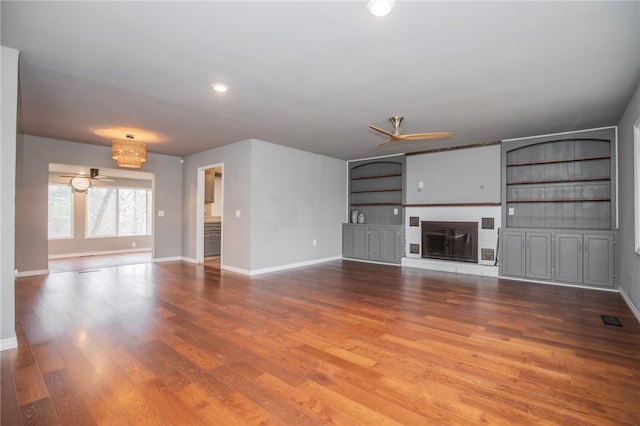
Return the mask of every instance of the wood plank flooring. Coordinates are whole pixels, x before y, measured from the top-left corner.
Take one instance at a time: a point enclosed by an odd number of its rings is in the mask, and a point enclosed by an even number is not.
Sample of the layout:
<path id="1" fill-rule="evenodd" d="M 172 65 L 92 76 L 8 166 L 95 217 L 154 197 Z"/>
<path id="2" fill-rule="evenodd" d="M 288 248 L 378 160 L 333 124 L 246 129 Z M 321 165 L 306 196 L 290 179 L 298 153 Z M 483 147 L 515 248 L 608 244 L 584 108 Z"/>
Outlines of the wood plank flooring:
<path id="1" fill-rule="evenodd" d="M 640 425 L 640 327 L 618 293 L 580 289 L 346 261 L 338 261 L 251 278 L 184 262 L 130 265 L 85 272 L 67 272 L 16 280 L 18 348 L 1 353 L 1 425 L 12 425 L 442 425 L 494 424 Z M 604 326 L 600 314 L 617 316 L 625 327 Z"/>

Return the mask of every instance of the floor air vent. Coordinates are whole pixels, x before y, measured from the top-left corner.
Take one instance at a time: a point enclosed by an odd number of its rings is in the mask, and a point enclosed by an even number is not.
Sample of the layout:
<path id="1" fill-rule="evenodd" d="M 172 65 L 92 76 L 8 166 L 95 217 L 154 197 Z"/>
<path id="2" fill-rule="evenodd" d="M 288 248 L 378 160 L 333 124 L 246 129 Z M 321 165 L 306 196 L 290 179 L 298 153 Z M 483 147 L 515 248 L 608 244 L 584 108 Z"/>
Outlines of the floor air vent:
<path id="1" fill-rule="evenodd" d="M 615 326 L 619 327 L 623 327 L 622 323 L 620 322 L 618 318 L 613 316 L 601 315 L 601 318 L 604 324 L 607 325 Z"/>

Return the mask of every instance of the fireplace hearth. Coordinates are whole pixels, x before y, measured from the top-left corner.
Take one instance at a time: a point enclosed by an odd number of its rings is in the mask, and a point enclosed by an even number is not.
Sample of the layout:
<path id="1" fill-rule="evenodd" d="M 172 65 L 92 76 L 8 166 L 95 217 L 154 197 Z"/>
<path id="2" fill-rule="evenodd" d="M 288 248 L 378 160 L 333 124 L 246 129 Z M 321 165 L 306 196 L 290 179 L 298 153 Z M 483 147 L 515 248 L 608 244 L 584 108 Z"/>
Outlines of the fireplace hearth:
<path id="1" fill-rule="evenodd" d="M 478 222 L 453 222 L 431 221 L 421 221 L 422 245 L 422 258 L 429 258 L 478 263 Z"/>

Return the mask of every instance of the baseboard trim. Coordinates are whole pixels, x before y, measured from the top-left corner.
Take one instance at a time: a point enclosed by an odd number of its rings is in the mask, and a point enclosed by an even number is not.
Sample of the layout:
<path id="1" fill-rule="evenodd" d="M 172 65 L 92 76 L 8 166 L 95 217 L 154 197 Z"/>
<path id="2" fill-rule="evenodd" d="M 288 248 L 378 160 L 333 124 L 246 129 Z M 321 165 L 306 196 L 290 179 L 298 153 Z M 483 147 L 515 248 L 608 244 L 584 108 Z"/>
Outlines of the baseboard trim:
<path id="1" fill-rule="evenodd" d="M 619 292 L 621 295 L 623 299 L 628 306 L 635 318 L 638 323 L 640 323 L 640 311 L 633 303 L 631 299 L 624 290 L 623 288 L 619 288 Z"/>
<path id="2" fill-rule="evenodd" d="M 129 253 L 146 252 L 150 252 L 152 248 L 138 248 L 136 249 L 123 249 L 117 250 L 99 251 L 72 253 L 53 255 L 49 255 L 47 259 L 60 259 L 74 257 L 80 257 L 100 255 L 118 254 Z"/>
<path id="3" fill-rule="evenodd" d="M 221 263 L 220 269 L 223 270 L 232 272 L 248 276 L 251 276 L 251 271 L 246 269 L 240 268 L 235 267 L 227 265 L 222 265 Z"/>
<path id="4" fill-rule="evenodd" d="M 174 261 L 186 261 L 191 263 L 192 259 L 181 256 L 174 256 L 174 257 L 154 258 L 152 260 L 153 263 L 171 262 Z"/>
<path id="5" fill-rule="evenodd" d="M 577 284 L 557 282 L 555 281 L 546 281 L 538 280 L 527 278 L 522 278 L 507 276 L 498 276 L 498 278 L 506 280 L 511 280 L 523 282 L 528 282 L 549 285 L 577 288 L 588 290 L 592 290 L 610 292 L 619 292 L 618 288 L 610 288 L 591 286 Z"/>
<path id="6" fill-rule="evenodd" d="M 42 269 L 40 270 L 20 271 L 16 274 L 16 278 L 33 276 L 44 275 L 48 275 L 50 270 L 46 269 Z"/>
<path id="7" fill-rule="evenodd" d="M 221 269 L 249 276 L 255 276 L 275 272 L 292 269 L 328 262 L 342 259 L 342 256 L 333 256 L 331 257 L 323 258 L 283 265 L 253 270 L 249 270 L 226 265 L 221 265 Z"/>
<path id="8" fill-rule="evenodd" d="M 0 340 L 0 351 L 3 351 L 16 348 L 18 347 L 18 344 L 17 337 L 9 337 L 11 338 L 7 338 Z"/>

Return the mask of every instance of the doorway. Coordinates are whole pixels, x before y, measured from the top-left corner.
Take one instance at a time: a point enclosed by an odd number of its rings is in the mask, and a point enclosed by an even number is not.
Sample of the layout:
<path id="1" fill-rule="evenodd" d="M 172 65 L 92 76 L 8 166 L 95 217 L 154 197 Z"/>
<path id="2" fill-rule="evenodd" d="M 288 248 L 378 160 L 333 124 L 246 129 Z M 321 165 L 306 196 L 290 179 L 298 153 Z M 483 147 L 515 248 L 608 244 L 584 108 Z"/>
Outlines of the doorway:
<path id="1" fill-rule="evenodd" d="M 224 163 L 219 163 L 198 168 L 197 182 L 196 255 L 197 263 L 210 267 L 221 269 L 223 254 L 223 237 Z"/>
<path id="2" fill-rule="evenodd" d="M 50 273 L 59 272 L 78 271 L 151 262 L 153 257 L 154 228 L 153 223 L 154 174 L 146 172 L 93 167 L 87 166 L 50 163 L 48 185 L 48 268 Z"/>

